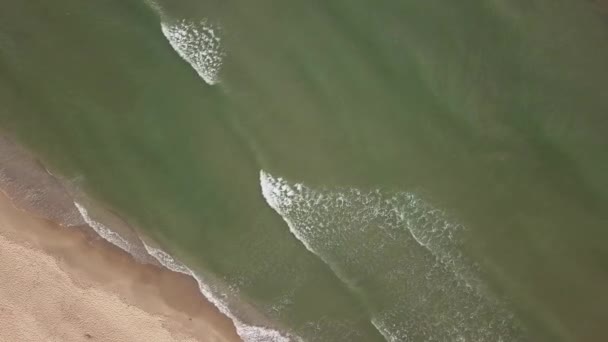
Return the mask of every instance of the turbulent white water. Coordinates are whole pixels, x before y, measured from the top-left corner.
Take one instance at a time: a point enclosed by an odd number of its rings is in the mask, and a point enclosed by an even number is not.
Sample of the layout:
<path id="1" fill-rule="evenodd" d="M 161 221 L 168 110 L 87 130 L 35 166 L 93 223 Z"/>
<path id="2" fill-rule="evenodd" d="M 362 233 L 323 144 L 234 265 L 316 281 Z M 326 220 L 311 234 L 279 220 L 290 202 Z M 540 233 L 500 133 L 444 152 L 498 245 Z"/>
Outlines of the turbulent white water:
<path id="1" fill-rule="evenodd" d="M 190 64 L 203 80 L 211 86 L 219 82 L 219 73 L 222 66 L 225 53 L 223 47 L 220 35 L 220 28 L 216 25 L 211 24 L 208 20 L 204 19 L 197 22 L 183 20 L 179 20 L 171 23 L 161 22 L 162 32 L 176 52 L 186 61 Z"/>
<path id="2" fill-rule="evenodd" d="M 372 323 L 388 341 L 523 341 L 523 333 L 509 311 L 484 288 L 476 276 L 476 266 L 460 252 L 465 227 L 451 222 L 445 213 L 433 207 L 414 194 L 406 192 L 364 191 L 352 188 L 330 189 L 314 189 L 302 184 L 291 183 L 261 170 L 260 179 L 262 193 L 267 202 L 284 220 L 293 234 L 305 247 L 324 261 L 343 282 L 369 305 Z"/>

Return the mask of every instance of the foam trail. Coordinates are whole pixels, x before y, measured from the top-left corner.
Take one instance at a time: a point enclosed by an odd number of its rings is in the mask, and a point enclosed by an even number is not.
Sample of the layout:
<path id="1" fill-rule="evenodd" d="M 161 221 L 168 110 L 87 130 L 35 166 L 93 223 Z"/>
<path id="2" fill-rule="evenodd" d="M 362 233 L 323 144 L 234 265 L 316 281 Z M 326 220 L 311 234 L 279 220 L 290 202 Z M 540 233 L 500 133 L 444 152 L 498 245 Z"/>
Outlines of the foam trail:
<path id="1" fill-rule="evenodd" d="M 275 179 L 264 171 L 260 171 L 260 182 L 263 196 L 270 207 L 276 211 L 282 218 L 287 225 L 290 231 L 304 246 L 308 251 L 320 258 L 345 285 L 352 290 L 356 292 L 356 286 L 341 272 L 339 267 L 336 266 L 330 261 L 318 254 L 308 241 L 305 235 L 297 227 L 296 223 L 287 216 L 282 214 L 284 207 L 292 204 L 290 197 L 294 196 L 295 192 L 286 185 L 281 178 Z M 301 184 L 294 185 L 301 190 Z"/>
<path id="2" fill-rule="evenodd" d="M 372 317 L 371 321 L 372 325 L 377 329 L 387 342 L 400 342 L 399 338 L 395 335 L 391 334 L 391 332 L 380 322 L 378 322 L 378 320 Z"/>
<path id="3" fill-rule="evenodd" d="M 183 20 L 179 20 L 175 22 L 161 22 L 161 28 L 163 33 L 173 48 L 179 55 L 183 59 L 191 65 L 192 67 L 207 84 L 212 85 L 219 83 L 219 73 L 223 63 L 223 58 L 225 54 L 221 40 L 220 33 L 220 28 L 216 25 L 211 24 L 208 20 L 204 19 L 198 22 Z"/>
<path id="4" fill-rule="evenodd" d="M 310 236 L 313 228 L 310 224 L 300 229 L 294 219 L 299 220 L 307 219 L 302 213 L 295 211 L 304 209 L 310 210 L 317 206 L 321 206 L 323 211 L 343 211 L 354 205 L 364 206 L 356 214 L 364 216 L 357 219 L 370 221 L 375 217 L 383 217 L 386 225 L 400 226 L 404 226 L 415 241 L 444 263 L 456 267 L 461 266 L 456 272 L 465 271 L 462 267 L 462 256 L 453 247 L 458 244 L 457 233 L 463 230 L 462 226 L 448 222 L 444 214 L 426 203 L 412 193 L 402 192 L 385 195 L 378 191 L 366 193 L 356 189 L 339 189 L 325 194 L 321 191 L 317 192 L 299 183 L 293 185 L 280 178 L 276 178 L 262 170 L 260 174 L 260 183 L 263 195 L 269 206 L 275 210 L 287 224 L 291 231 L 303 244 L 313 254 L 320 256 L 317 250 L 312 246 Z M 332 264 L 328 263 L 332 269 L 338 268 Z M 395 236 L 387 232 L 391 238 Z M 335 202 L 333 208 L 331 201 Z M 304 202 L 305 208 L 301 208 Z"/>
<path id="5" fill-rule="evenodd" d="M 260 183 L 263 195 L 268 205 L 280 215 L 287 225 L 290 231 L 305 247 L 308 251 L 315 255 L 332 270 L 333 273 L 352 291 L 357 292 L 356 286 L 349 280 L 347 276 L 343 275 L 339 268 L 325 258 L 318 254 L 311 245 L 306 237 L 298 230 L 295 222 L 282 213 L 284 207 L 292 204 L 292 197 L 296 195 L 296 191 L 302 191 L 302 184 L 295 184 L 293 189 L 280 178 L 276 179 L 261 169 L 260 174 Z M 393 342 L 393 339 L 388 339 L 384 331 L 380 330 L 377 325 L 372 323 L 372 324 L 387 341 Z"/>
<path id="6" fill-rule="evenodd" d="M 305 232 L 313 227 L 308 227 L 304 230 L 298 229 L 296 223 L 286 215 L 286 209 L 290 207 L 296 201 L 302 200 L 303 198 L 296 199 L 295 197 L 302 197 L 301 193 L 304 185 L 300 184 L 290 185 L 281 178 L 275 178 L 269 174 L 262 170 L 260 173 L 260 182 L 263 196 L 268 204 L 272 208 L 280 215 L 287 224 L 294 236 L 304 245 L 307 250 L 323 259 L 313 247 L 306 236 Z M 429 248 L 428 244 L 414 234 L 411 236 L 422 246 Z M 336 267 L 324 260 L 333 271 Z M 340 196 L 338 199 L 343 205 L 344 197 Z"/>
<path id="7" fill-rule="evenodd" d="M 74 204 L 87 224 L 101 237 L 107 241 L 120 248 L 129 254 L 133 255 L 129 242 L 122 237 L 117 233 L 111 230 L 104 225 L 94 220 L 90 217 L 86 208 L 80 204 L 74 201 Z"/>
<path id="8" fill-rule="evenodd" d="M 143 242 L 144 246 L 148 253 L 161 263 L 165 267 L 173 271 L 185 274 L 193 277 L 197 282 L 201 293 L 213 304 L 217 307 L 219 311 L 232 320 L 239 336 L 246 342 L 289 342 L 290 338 L 282 335 L 280 332 L 264 327 L 248 325 L 242 322 L 231 312 L 223 301 L 213 294 L 212 290 L 202 281 L 201 277 L 196 274 L 190 269 L 175 259 L 167 253 L 159 249 L 150 246 Z"/>
<path id="9" fill-rule="evenodd" d="M 330 267 L 339 278 L 365 302 L 374 303 L 369 307 L 372 325 L 389 341 L 525 341 L 525 334 L 513 315 L 495 295 L 488 291 L 477 275 L 479 267 L 462 253 L 465 226 L 453 222 L 447 215 L 411 192 L 374 190 L 364 191 L 355 188 L 315 189 L 299 183 L 292 183 L 260 170 L 260 183 L 262 194 L 270 207 L 276 211 L 286 223 L 291 233 L 310 251 Z"/>

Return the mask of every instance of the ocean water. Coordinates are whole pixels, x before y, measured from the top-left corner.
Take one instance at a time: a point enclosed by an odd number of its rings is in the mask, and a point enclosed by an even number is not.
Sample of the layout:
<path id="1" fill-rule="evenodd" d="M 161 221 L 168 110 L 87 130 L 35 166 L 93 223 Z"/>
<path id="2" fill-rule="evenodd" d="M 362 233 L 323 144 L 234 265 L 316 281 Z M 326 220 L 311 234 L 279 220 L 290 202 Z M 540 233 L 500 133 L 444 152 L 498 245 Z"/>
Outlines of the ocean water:
<path id="1" fill-rule="evenodd" d="M 602 341 L 607 337 L 608 196 L 608 4 L 598 0 L 432 0 L 326 1 L 162 0 L 48 1 L 3 1 L 0 13 L 0 126 L 2 133 L 34 153 L 73 198 L 66 200 L 70 221 L 87 224 L 101 236 L 140 258 L 195 277 L 203 295 L 234 321 L 239 335 L 248 341 Z M 0 182 L 11 185 L 30 174 L 17 172 L 11 155 L 3 157 Z M 43 190 L 27 190 L 22 203 L 35 206 Z M 133 229 L 118 228 L 121 219 Z M 99 212 L 113 212 L 113 220 Z"/>

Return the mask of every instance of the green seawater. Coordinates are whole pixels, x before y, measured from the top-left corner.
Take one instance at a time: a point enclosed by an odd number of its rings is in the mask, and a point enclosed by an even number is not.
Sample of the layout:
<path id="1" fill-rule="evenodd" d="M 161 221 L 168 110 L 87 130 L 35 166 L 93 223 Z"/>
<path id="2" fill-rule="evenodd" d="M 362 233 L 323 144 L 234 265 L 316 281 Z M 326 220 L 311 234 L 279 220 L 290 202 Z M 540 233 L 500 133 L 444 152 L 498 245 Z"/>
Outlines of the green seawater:
<path id="1" fill-rule="evenodd" d="M 608 4 L 601 1 L 569 0 L 323 0 L 256 1 L 234 0 L 98 0 L 0 1 L 0 128 L 36 153 L 51 168 L 136 226 L 197 272 L 215 281 L 214 290 L 231 298 L 231 311 L 245 323 L 277 329 L 284 335 L 309 341 L 600 341 L 608 339 L 608 118 Z M 183 34 L 182 53 L 195 54 L 210 46 L 195 35 L 219 38 L 217 83 L 209 85 L 179 53 L 166 34 L 188 28 L 204 28 Z"/>

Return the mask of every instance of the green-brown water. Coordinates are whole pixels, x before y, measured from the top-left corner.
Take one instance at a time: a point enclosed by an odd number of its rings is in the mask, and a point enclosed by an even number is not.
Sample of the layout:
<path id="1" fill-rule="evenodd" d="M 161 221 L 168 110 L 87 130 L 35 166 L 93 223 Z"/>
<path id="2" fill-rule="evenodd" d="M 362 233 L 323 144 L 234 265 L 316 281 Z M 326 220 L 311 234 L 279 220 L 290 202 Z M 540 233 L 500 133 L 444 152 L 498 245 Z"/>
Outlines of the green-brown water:
<path id="1" fill-rule="evenodd" d="M 599 1 L 568 0 L 244 1 L 146 1 L 3 0 L 0 15 L 0 125 L 70 181 L 122 215 L 205 278 L 214 279 L 213 291 L 240 320 L 252 325 L 269 325 L 295 340 L 322 341 L 602 341 L 607 338 L 608 232 L 608 26 L 607 5 Z M 255 315 L 238 302 L 253 306 Z"/>

